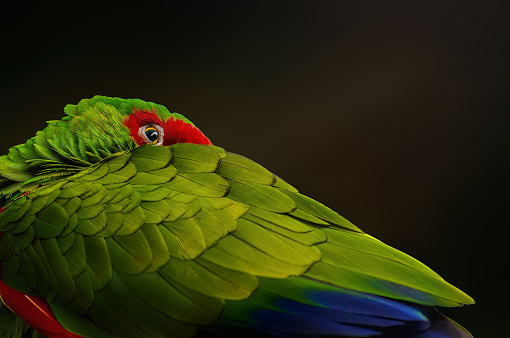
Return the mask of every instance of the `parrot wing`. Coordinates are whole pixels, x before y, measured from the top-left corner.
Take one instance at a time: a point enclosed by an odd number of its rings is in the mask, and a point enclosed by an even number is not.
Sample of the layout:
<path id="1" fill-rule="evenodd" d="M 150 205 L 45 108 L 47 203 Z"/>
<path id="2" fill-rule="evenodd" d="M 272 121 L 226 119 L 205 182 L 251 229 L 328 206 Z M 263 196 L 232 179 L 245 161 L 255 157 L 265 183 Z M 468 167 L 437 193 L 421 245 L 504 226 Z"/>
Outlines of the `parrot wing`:
<path id="1" fill-rule="evenodd" d="M 420 262 L 364 233 L 351 223 L 323 205 L 299 193 L 290 185 L 251 160 L 216 147 L 182 143 L 169 146 L 141 146 L 129 152 L 117 153 L 88 168 L 16 197 L 6 205 L 0 217 L 0 257 L 3 281 L 11 287 L 28 295 L 38 295 L 46 301 L 63 327 L 82 336 L 111 337 L 108 331 L 124 337 L 155 336 L 185 337 L 194 335 L 198 328 L 218 323 L 219 331 L 222 325 L 249 326 L 264 330 L 262 323 L 270 312 L 273 319 L 304 315 L 309 316 L 314 311 L 342 306 L 349 314 L 362 304 L 374 311 L 373 317 L 385 317 L 389 313 L 397 313 L 395 321 L 417 321 L 424 316 L 409 306 L 383 297 L 426 305 L 456 306 L 473 302 L 471 298 L 448 283 Z"/>

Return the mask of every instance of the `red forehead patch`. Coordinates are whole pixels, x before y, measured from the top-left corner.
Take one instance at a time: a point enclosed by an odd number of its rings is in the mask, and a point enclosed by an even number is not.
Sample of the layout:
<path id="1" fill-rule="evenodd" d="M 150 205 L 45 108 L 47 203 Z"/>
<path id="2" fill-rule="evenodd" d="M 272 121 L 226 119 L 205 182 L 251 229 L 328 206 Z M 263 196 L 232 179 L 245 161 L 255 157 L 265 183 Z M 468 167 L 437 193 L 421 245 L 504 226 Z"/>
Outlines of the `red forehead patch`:
<path id="1" fill-rule="evenodd" d="M 208 145 L 212 145 L 211 141 L 197 128 L 190 123 L 187 123 L 182 120 L 171 117 L 166 121 L 162 121 L 156 113 L 152 111 L 146 111 L 135 109 L 133 109 L 133 113 L 126 118 L 124 122 L 129 129 L 131 135 L 138 145 L 142 145 L 146 143 L 144 139 L 139 134 L 139 128 L 148 124 L 156 124 L 162 127 L 164 131 L 163 145 L 170 145 L 178 143 L 190 143 Z"/>

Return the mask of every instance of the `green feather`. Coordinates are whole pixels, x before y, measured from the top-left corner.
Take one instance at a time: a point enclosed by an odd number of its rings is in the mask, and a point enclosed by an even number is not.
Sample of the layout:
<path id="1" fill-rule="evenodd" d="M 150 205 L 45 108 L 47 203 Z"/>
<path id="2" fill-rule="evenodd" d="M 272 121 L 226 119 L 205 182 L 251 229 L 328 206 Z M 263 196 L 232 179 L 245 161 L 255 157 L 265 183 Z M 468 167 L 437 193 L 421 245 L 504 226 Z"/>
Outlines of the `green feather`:
<path id="1" fill-rule="evenodd" d="M 290 198 L 278 189 L 270 186 L 247 182 L 235 181 L 231 181 L 228 197 L 234 200 L 242 202 L 249 202 L 249 204 L 260 208 L 279 213 L 284 213 L 293 211 L 296 207 L 296 205 L 291 198 Z"/>
<path id="2" fill-rule="evenodd" d="M 202 173 L 213 172 L 217 169 L 220 158 L 226 155 L 222 149 L 210 146 L 205 146 L 183 143 L 181 144 L 177 144 L 172 147 L 173 158 L 171 162 L 173 166 L 175 166 L 179 173 Z"/>
<path id="3" fill-rule="evenodd" d="M 275 176 L 265 168 L 258 164 L 242 156 L 232 153 L 228 153 L 225 157 L 221 159 L 217 172 L 217 173 L 225 178 L 242 181 L 247 181 L 261 184 L 270 185 L 275 181 Z"/>
<path id="4" fill-rule="evenodd" d="M 227 269 L 201 258 L 194 260 L 171 259 L 168 264 L 159 271 L 165 278 L 174 283 L 180 283 L 186 285 L 187 288 L 201 294 L 212 297 L 218 297 L 222 299 L 235 299 L 240 300 L 249 297 L 254 290 L 258 287 L 258 279 L 254 276 L 231 269 Z"/>
<path id="5" fill-rule="evenodd" d="M 301 194 L 289 191 L 285 189 L 281 189 L 281 191 L 291 198 L 296 204 L 298 208 L 308 214 L 323 220 L 324 221 L 337 225 L 343 228 L 358 232 L 361 230 L 350 222 L 329 208 L 318 202 L 308 197 Z"/>
<path id="6" fill-rule="evenodd" d="M 106 239 L 108 249 L 113 267 L 116 271 L 122 272 L 128 274 L 137 274 L 142 272 L 149 267 L 152 259 L 151 252 L 148 241 L 141 231 L 137 231 L 127 236 L 115 236 Z"/>
<path id="7" fill-rule="evenodd" d="M 83 237 L 84 243 L 84 249 L 87 254 L 86 259 L 89 278 L 93 290 L 97 292 L 102 289 L 108 284 L 112 277 L 112 266 L 109 257 L 108 247 L 104 238 L 100 238 L 85 236 L 87 237 Z"/>
<path id="8" fill-rule="evenodd" d="M 62 303 L 66 304 L 70 302 L 73 298 L 74 294 L 73 290 L 75 290 L 74 282 L 70 274 L 68 269 L 66 268 L 64 259 L 60 249 L 58 241 L 54 238 L 43 240 L 40 241 L 42 251 L 44 252 L 44 255 L 50 264 L 50 267 L 55 277 L 56 282 L 58 279 L 58 285 L 62 292 L 61 297 L 63 299 L 56 299 L 56 303 Z"/>
<path id="9" fill-rule="evenodd" d="M 172 153 L 169 147 L 162 147 L 151 145 L 147 145 L 141 147 L 135 148 L 131 153 L 132 156 L 131 161 L 135 166 L 137 171 L 148 172 L 163 168 L 167 166 L 172 157 Z"/>
<path id="10" fill-rule="evenodd" d="M 221 197 L 225 195 L 229 187 L 229 186 L 226 180 L 220 176 L 214 173 L 191 173 L 183 173 L 177 175 L 172 181 L 165 186 L 170 190 L 193 194 L 198 196 L 211 197 Z"/>

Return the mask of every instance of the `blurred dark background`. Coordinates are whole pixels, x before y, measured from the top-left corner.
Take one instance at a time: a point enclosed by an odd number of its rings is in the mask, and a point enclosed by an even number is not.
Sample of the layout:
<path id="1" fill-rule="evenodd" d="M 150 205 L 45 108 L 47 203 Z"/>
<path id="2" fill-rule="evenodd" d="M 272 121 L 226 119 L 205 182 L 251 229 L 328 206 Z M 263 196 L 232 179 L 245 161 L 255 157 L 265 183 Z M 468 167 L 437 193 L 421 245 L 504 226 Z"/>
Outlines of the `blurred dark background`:
<path id="1" fill-rule="evenodd" d="M 338 211 L 367 232 L 425 262 L 450 282 L 474 297 L 477 305 L 444 311 L 479 337 L 500 337 L 506 329 L 508 277 L 508 186 L 506 161 L 509 147 L 508 61 L 509 8 L 504 1 L 386 1 L 382 2 L 306 1 L 223 1 L 195 2 L 147 1 L 142 4 L 96 4 L 89 1 L 56 1 L 50 2 L 0 1 L 0 153 L 30 137 L 45 126 L 45 120 L 62 118 L 64 105 L 98 94 L 155 101 L 190 118 L 215 144 L 259 162 L 307 194 Z"/>

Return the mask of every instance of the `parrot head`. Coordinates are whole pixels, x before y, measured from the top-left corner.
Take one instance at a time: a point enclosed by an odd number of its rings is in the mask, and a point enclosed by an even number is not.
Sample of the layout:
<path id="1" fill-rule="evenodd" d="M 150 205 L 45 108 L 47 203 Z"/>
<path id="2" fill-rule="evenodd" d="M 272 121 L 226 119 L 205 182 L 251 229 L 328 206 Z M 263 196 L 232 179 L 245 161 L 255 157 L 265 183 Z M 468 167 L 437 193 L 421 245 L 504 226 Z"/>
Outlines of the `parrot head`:
<path id="1" fill-rule="evenodd" d="M 170 113 L 166 107 L 137 99 L 125 99 L 102 96 L 95 96 L 90 99 L 83 99 L 76 105 L 67 105 L 64 109 L 66 116 L 61 120 L 48 121 L 48 126 L 25 143 L 11 148 L 8 154 L 0 157 L 0 198 L 16 192 L 24 192 L 32 190 L 47 181 L 74 174 L 80 170 L 106 159 L 116 153 L 129 151 L 136 147 L 147 144 L 168 145 L 179 143 L 189 143 L 211 145 L 210 141 L 194 124 L 178 113 Z"/>
<path id="2" fill-rule="evenodd" d="M 73 151 L 68 143 L 70 138 L 77 142 L 82 141 L 85 152 L 94 152 L 99 149 L 116 152 L 129 150 L 138 145 L 150 144 L 165 145 L 180 143 L 211 144 L 208 138 L 185 117 L 177 113 L 170 113 L 166 107 L 137 99 L 124 99 L 101 96 L 94 96 L 93 98 L 81 100 L 77 105 L 68 105 L 63 109 L 67 115 L 62 121 L 51 121 L 47 129 L 52 129 L 62 137 L 54 137 L 54 141 L 65 136 L 65 142 L 56 141 L 53 145 L 56 149 L 80 157 L 84 157 L 81 153 Z M 65 144 L 64 148 L 60 144 Z"/>

